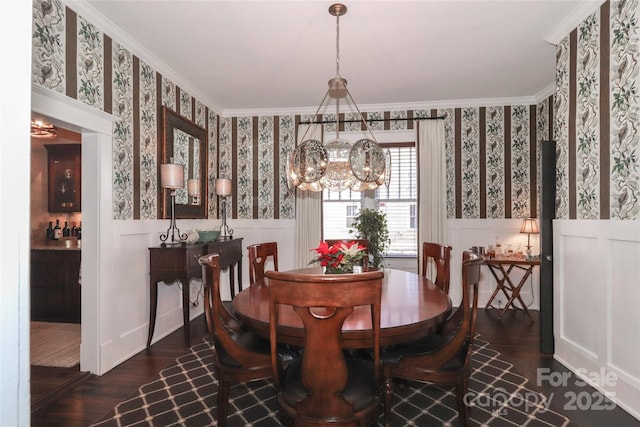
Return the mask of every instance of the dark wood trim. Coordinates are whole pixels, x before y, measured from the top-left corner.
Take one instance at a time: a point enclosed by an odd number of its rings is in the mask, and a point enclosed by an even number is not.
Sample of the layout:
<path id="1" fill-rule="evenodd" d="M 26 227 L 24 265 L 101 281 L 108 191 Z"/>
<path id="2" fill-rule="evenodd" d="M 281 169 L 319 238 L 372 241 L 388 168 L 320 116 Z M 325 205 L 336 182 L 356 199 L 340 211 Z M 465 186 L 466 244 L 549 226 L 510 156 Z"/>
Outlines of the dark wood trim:
<path id="1" fill-rule="evenodd" d="M 601 6 L 600 15 L 600 96 L 600 120 L 599 122 L 600 132 L 600 219 L 610 219 L 610 108 L 610 38 L 610 2 L 608 1 Z"/>
<path id="2" fill-rule="evenodd" d="M 77 100 L 77 15 L 70 7 L 65 7 L 66 14 L 65 29 L 65 66 L 65 90 L 66 96 Z"/>
<path id="3" fill-rule="evenodd" d="M 511 176 L 512 172 L 511 157 L 511 146 L 512 142 L 511 133 L 511 106 L 505 106 L 504 109 L 504 184 L 505 214 L 505 218 L 512 218 L 512 185 Z"/>
<path id="4" fill-rule="evenodd" d="M 105 112 L 112 113 L 112 66 L 113 68 L 112 59 L 112 39 L 105 34 L 104 37 L 104 83 L 104 104 L 103 108 Z"/>
<path id="5" fill-rule="evenodd" d="M 461 120 L 461 108 L 456 108 L 454 113 L 455 127 L 454 147 L 455 159 L 455 218 L 462 218 L 462 145 L 461 141 L 462 137 Z"/>
<path id="6" fill-rule="evenodd" d="M 252 171 L 253 176 L 252 185 L 252 203 L 253 219 L 259 219 L 259 207 L 258 200 L 259 190 L 262 185 L 259 178 L 259 142 L 258 138 L 259 130 L 259 121 L 257 116 L 252 117 L 252 153 L 253 151 L 252 160 L 253 158 Z"/>
<path id="7" fill-rule="evenodd" d="M 479 214 L 480 218 L 487 218 L 487 192 L 486 169 L 486 157 L 487 159 L 486 150 L 486 107 L 480 107 L 479 110 L 479 187 L 480 210 Z"/>
<path id="8" fill-rule="evenodd" d="M 232 211 L 231 218 L 227 218 L 230 219 L 237 218 L 237 212 L 238 188 L 237 183 L 238 179 L 237 148 L 238 143 L 237 138 L 237 117 L 233 117 L 231 123 L 232 128 L 231 129 L 232 157 L 231 161 L 232 167 L 232 178 L 234 182 L 232 186 Z"/>
<path id="9" fill-rule="evenodd" d="M 569 106 L 568 129 L 568 170 L 567 174 L 568 186 L 568 211 L 569 219 L 576 219 L 577 215 L 576 190 L 576 120 L 577 101 L 576 99 L 577 81 L 577 30 L 570 32 L 569 63 Z"/>
<path id="10" fill-rule="evenodd" d="M 132 80 L 133 112 L 133 172 L 132 176 L 133 194 L 133 219 L 140 219 L 140 144 L 140 61 L 138 57 L 133 55 L 132 68 L 133 76 Z"/>
<path id="11" fill-rule="evenodd" d="M 530 166 L 529 170 L 530 180 L 529 186 L 530 190 L 530 210 L 529 217 L 537 217 L 537 205 L 538 195 L 537 186 L 538 182 L 537 179 L 537 146 L 538 148 L 537 140 L 537 105 L 530 105 L 530 150 L 529 155 Z"/>

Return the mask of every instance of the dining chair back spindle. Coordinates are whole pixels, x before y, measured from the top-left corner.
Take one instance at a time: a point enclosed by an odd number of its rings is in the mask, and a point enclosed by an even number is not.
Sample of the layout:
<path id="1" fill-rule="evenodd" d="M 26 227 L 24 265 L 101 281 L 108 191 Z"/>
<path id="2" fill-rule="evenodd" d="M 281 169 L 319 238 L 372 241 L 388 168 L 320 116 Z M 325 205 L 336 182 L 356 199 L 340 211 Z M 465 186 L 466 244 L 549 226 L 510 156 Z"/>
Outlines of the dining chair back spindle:
<path id="1" fill-rule="evenodd" d="M 237 384 L 271 377 L 270 347 L 268 341 L 239 326 L 240 325 L 227 310 L 222 302 L 220 294 L 220 267 L 218 254 L 210 254 L 199 258 L 199 262 L 202 266 L 204 285 L 204 309 L 209 333 L 213 343 L 213 365 L 218 381 L 217 410 L 217 426 L 224 426 L 226 422 L 230 386 Z"/>
<path id="2" fill-rule="evenodd" d="M 267 243 L 262 243 L 250 245 L 247 247 L 249 260 L 249 275 L 250 285 L 252 285 L 259 281 L 264 280 L 264 275 L 267 265 L 271 264 L 273 270 L 278 271 L 278 253 L 277 242 L 265 242 Z"/>
<path id="3" fill-rule="evenodd" d="M 383 366 L 385 409 L 385 424 L 390 426 L 390 419 L 393 389 L 392 377 L 442 385 L 455 385 L 460 424 L 466 427 L 468 420 L 468 411 L 464 398 L 468 390 L 468 383 L 471 370 L 472 346 L 475 334 L 478 299 L 478 287 L 482 257 L 466 250 L 463 254 L 462 279 L 462 300 L 456 314 L 448 319 L 445 330 L 451 333 L 440 332 L 428 335 L 422 339 L 390 348 L 383 356 Z"/>
<path id="4" fill-rule="evenodd" d="M 429 278 L 429 271 L 434 269 L 430 266 L 435 266 L 436 278 L 430 277 L 435 284 L 446 293 L 449 294 L 450 274 L 450 262 L 452 247 L 448 245 L 428 242 L 423 242 L 422 261 L 422 277 Z"/>
<path id="5" fill-rule="evenodd" d="M 379 411 L 380 339 L 380 314 L 383 271 L 375 271 L 358 274 L 305 274 L 268 271 L 266 275 L 270 286 L 269 306 L 271 357 L 272 370 L 278 391 L 278 399 L 284 425 L 320 425 L 333 424 L 363 426 L 371 425 L 377 419 Z M 305 338 L 302 358 L 283 368 L 276 353 L 279 313 L 282 305 L 291 305 L 304 326 Z M 343 322 L 354 311 L 354 307 L 370 311 L 373 360 L 347 356 L 343 350 L 341 338 Z"/>

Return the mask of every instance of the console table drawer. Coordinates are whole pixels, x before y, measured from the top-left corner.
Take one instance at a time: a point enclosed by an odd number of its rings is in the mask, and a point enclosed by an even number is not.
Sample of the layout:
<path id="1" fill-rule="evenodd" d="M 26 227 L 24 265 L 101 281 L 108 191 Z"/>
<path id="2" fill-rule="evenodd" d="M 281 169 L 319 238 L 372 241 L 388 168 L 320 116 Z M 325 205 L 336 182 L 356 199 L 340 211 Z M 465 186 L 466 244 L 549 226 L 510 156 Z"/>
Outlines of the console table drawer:
<path id="1" fill-rule="evenodd" d="M 212 242 L 208 244 L 207 253 L 215 253 L 219 254 L 219 261 L 221 269 L 225 269 L 234 264 L 242 257 L 242 239 L 231 240 Z"/>

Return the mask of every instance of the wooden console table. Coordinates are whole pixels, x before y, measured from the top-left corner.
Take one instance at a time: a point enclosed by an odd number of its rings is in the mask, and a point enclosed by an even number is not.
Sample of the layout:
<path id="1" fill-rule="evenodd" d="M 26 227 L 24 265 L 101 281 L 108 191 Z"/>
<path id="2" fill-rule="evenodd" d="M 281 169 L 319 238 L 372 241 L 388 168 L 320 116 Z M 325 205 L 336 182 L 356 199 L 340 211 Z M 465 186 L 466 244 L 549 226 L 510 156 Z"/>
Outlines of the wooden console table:
<path id="1" fill-rule="evenodd" d="M 507 301 L 499 316 L 500 319 L 512 305 L 515 309 L 522 309 L 529 317 L 533 322 L 533 319 L 527 308 L 527 307 L 520 294 L 521 289 L 531 274 L 534 266 L 540 265 L 539 259 L 529 260 L 524 259 L 500 258 L 485 258 L 484 262 L 489 268 L 497 283 L 496 288 L 487 303 L 485 308 L 493 308 L 492 303 L 500 291 L 506 296 Z M 520 270 L 524 271 L 524 274 L 516 286 L 513 282 L 510 275 L 514 268 Z M 521 306 L 520 307 L 513 303 L 517 300 Z"/>
<path id="2" fill-rule="evenodd" d="M 189 298 L 190 292 L 189 282 L 194 278 L 202 278 L 202 268 L 198 262 L 200 257 L 209 253 L 219 253 L 220 266 L 222 270 L 229 268 L 229 275 L 231 298 L 235 296 L 235 269 L 237 264 L 238 291 L 242 291 L 242 238 L 236 238 L 204 243 L 188 244 L 179 246 L 153 247 L 149 248 L 150 262 L 150 314 L 147 347 L 151 344 L 154 332 L 157 310 L 158 283 L 163 282 L 169 285 L 180 282 L 182 289 L 183 327 L 186 347 L 190 346 L 190 302 Z"/>

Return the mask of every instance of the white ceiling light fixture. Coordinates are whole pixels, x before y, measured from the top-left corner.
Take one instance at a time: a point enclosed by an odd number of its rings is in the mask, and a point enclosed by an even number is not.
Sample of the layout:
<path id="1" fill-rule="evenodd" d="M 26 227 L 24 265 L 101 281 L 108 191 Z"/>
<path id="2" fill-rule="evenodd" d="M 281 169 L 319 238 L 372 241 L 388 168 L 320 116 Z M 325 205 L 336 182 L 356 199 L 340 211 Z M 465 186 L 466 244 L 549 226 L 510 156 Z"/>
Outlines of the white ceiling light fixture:
<path id="1" fill-rule="evenodd" d="M 329 6 L 329 13 L 336 18 L 336 76 L 328 82 L 329 87 L 314 117 L 328 108 L 333 99 L 335 103 L 335 138 L 324 144 L 316 139 L 305 139 L 308 129 L 300 140 L 304 141 L 289 156 L 287 164 L 287 175 L 290 186 L 303 190 L 321 191 L 325 188 L 334 191 L 343 191 L 349 189 L 356 191 L 374 190 L 385 182 L 388 186 L 391 162 L 389 150 L 383 150 L 377 142 L 365 119 L 347 88 L 347 80 L 340 76 L 339 45 L 339 18 L 348 11 L 345 5 L 337 3 Z M 344 106 L 352 112 L 356 112 L 359 118 L 356 122 L 361 122 L 369 136 L 353 143 L 340 137 L 341 122 L 353 122 L 353 120 L 341 120 L 341 100 L 344 100 Z"/>

